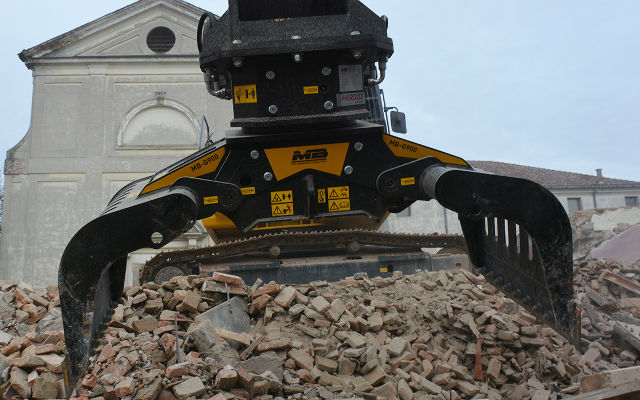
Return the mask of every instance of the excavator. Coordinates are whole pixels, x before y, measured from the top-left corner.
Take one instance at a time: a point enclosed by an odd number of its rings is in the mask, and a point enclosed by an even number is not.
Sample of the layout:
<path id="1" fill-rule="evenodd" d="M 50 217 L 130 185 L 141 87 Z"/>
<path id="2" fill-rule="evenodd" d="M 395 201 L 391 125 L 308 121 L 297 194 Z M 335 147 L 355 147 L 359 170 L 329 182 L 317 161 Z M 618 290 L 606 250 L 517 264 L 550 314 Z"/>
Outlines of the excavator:
<path id="1" fill-rule="evenodd" d="M 205 88 L 213 96 L 233 102 L 233 118 L 223 138 L 153 175 L 127 184 L 111 199 L 103 213 L 80 229 L 69 242 L 61 258 L 58 279 L 66 348 L 63 369 L 68 396 L 89 367 L 89 358 L 123 290 L 127 254 L 142 248 L 159 249 L 202 221 L 217 244 L 210 248 L 163 253 L 149 269 L 149 278 L 161 278 L 157 270 L 191 272 L 199 262 L 267 249 L 273 259 L 289 246 L 332 250 L 342 244 L 353 256 L 362 245 L 383 249 L 379 257 L 365 262 L 356 258 L 314 264 L 314 253 L 302 253 L 308 264 L 298 273 L 313 281 L 316 271 L 331 275 L 380 267 L 386 251 L 407 247 L 464 247 L 474 268 L 490 282 L 575 344 L 579 342 L 580 322 L 574 299 L 571 225 L 563 207 L 552 193 L 532 181 L 475 170 L 462 158 L 391 135 L 383 124 L 364 121 L 370 114 L 365 95 L 385 80 L 386 65 L 394 50 L 386 16 L 379 16 L 357 0 L 229 0 L 229 9 L 220 17 L 205 11 L 199 22 L 196 36 Z M 416 201 L 434 201 L 458 214 L 464 237 L 464 244 L 450 236 L 405 236 L 375 231 L 390 213 L 401 212 Z M 253 271 L 248 264 L 234 272 Z"/>

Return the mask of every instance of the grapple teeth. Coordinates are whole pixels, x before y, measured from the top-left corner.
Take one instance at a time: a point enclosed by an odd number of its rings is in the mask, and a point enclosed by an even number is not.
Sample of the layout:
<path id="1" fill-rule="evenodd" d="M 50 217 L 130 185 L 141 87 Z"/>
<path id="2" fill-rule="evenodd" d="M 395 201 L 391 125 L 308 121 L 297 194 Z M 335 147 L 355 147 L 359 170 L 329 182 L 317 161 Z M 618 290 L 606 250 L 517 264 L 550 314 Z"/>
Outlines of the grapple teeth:
<path id="1" fill-rule="evenodd" d="M 580 342 L 580 318 L 575 306 L 573 286 L 572 231 L 566 212 L 555 196 L 543 187 L 525 179 L 489 174 L 469 169 L 450 168 L 440 165 L 432 165 L 425 170 L 422 180 L 423 190 L 432 198 L 436 199 L 445 207 L 458 213 L 472 263 L 478 268 L 485 271 L 487 280 L 510 294 L 516 288 L 516 294 L 512 298 L 534 313 L 536 317 L 552 326 L 577 346 Z"/>
<path id="2" fill-rule="evenodd" d="M 197 213 L 197 204 L 191 192 L 185 189 L 172 189 L 140 199 L 136 199 L 113 206 L 108 206 L 109 211 L 92 221 L 79 230 L 66 247 L 61 260 L 58 276 L 63 325 L 65 334 L 66 352 L 64 372 L 67 397 L 71 394 L 76 383 L 85 373 L 89 365 L 89 358 L 113 311 L 112 306 L 121 297 L 123 288 L 127 254 L 138 249 L 152 246 L 150 238 L 154 232 L 162 233 L 166 243 L 190 228 L 193 218 Z"/>

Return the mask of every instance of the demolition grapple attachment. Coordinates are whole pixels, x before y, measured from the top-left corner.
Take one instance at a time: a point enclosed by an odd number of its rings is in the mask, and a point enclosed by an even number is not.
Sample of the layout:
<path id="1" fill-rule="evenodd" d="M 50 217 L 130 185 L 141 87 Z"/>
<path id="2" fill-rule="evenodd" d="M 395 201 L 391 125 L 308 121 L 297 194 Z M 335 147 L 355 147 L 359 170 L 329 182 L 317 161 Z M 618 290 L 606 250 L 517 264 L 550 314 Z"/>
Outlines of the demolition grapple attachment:
<path id="1" fill-rule="evenodd" d="M 580 325 L 573 298 L 573 274 L 571 230 L 566 213 L 554 195 L 534 182 L 475 171 L 461 158 L 387 134 L 383 126 L 358 120 L 372 111 L 365 94 L 366 87 L 374 87 L 384 79 L 387 59 L 393 54 L 393 44 L 386 34 L 387 19 L 376 15 L 357 0 L 229 0 L 229 10 L 219 19 L 208 12 L 200 19 L 197 38 L 206 89 L 214 96 L 233 101 L 234 117 L 224 138 L 150 177 L 131 183 L 116 194 L 103 214 L 80 229 L 65 249 L 59 269 L 59 285 L 66 344 L 65 377 L 67 396 L 88 368 L 90 352 L 112 310 L 112 303 L 122 295 L 127 253 L 146 247 L 160 248 L 202 219 L 209 232 L 231 232 L 243 238 L 281 230 L 290 232 L 312 226 L 315 231 L 342 229 L 377 229 L 389 214 L 402 211 L 416 201 L 436 200 L 459 216 L 471 262 L 494 284 L 577 345 Z M 208 255 L 217 255 L 215 246 Z M 310 268 L 309 281 L 315 280 Z M 218 229 L 223 222 L 228 230 Z"/>

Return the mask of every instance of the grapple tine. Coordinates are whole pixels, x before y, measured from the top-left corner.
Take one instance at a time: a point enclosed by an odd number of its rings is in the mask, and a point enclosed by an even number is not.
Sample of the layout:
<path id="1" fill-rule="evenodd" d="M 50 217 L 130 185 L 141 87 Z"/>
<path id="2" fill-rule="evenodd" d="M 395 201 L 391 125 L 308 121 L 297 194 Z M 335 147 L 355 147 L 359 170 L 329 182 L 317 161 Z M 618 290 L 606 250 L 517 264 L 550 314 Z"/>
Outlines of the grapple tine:
<path id="1" fill-rule="evenodd" d="M 441 165 L 434 165 L 426 169 L 422 180 L 423 189 L 429 196 L 436 199 L 445 207 L 458 213 L 472 263 L 480 270 L 491 283 L 497 286 L 543 321 L 551 325 L 575 345 L 580 344 L 580 319 L 574 300 L 573 283 L 572 234 L 570 223 L 565 210 L 553 194 L 539 184 L 524 179 L 490 174 L 468 169 L 447 168 Z"/>
<path id="2" fill-rule="evenodd" d="M 112 301 L 116 301 L 122 296 L 127 254 L 143 247 L 161 247 L 192 227 L 197 217 L 197 207 L 195 197 L 189 189 L 176 188 L 139 198 L 122 196 L 122 191 L 116 194 L 103 214 L 80 229 L 69 242 L 62 256 L 58 276 L 61 307 L 66 347 L 66 355 L 63 367 L 67 399 L 71 394 L 77 382 L 86 372 L 93 343 L 99 337 L 100 328 L 110 315 Z M 152 242 L 151 235 L 155 233 L 160 233 L 163 239 L 158 243 Z"/>

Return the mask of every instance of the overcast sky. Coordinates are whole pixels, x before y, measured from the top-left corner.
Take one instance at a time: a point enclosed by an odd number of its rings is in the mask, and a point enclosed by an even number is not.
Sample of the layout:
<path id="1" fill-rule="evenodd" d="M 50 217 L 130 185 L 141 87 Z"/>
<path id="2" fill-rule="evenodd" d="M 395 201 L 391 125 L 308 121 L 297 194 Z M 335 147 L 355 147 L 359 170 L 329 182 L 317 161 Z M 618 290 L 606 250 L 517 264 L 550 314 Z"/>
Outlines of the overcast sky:
<path id="1" fill-rule="evenodd" d="M 363 0 L 374 12 L 390 17 L 389 35 L 393 38 L 396 52 L 388 64 L 387 79 L 383 84 L 388 104 L 397 106 L 407 114 L 409 132 L 405 138 L 472 160 L 493 160 L 591 174 L 595 168 L 603 168 L 605 176 L 640 181 L 640 15 L 640 0 L 481 0 L 405 0 L 399 1 Z M 2 77 L 4 82 L 1 109 L 4 127 L 0 137 L 0 159 L 3 163 L 7 151 L 26 134 L 30 121 L 32 86 L 31 73 L 17 57 L 18 53 L 127 5 L 129 1 L 46 1 L 7 1 L 0 16 Z M 191 3 L 219 14 L 227 8 L 226 0 L 197 1 Z"/>

